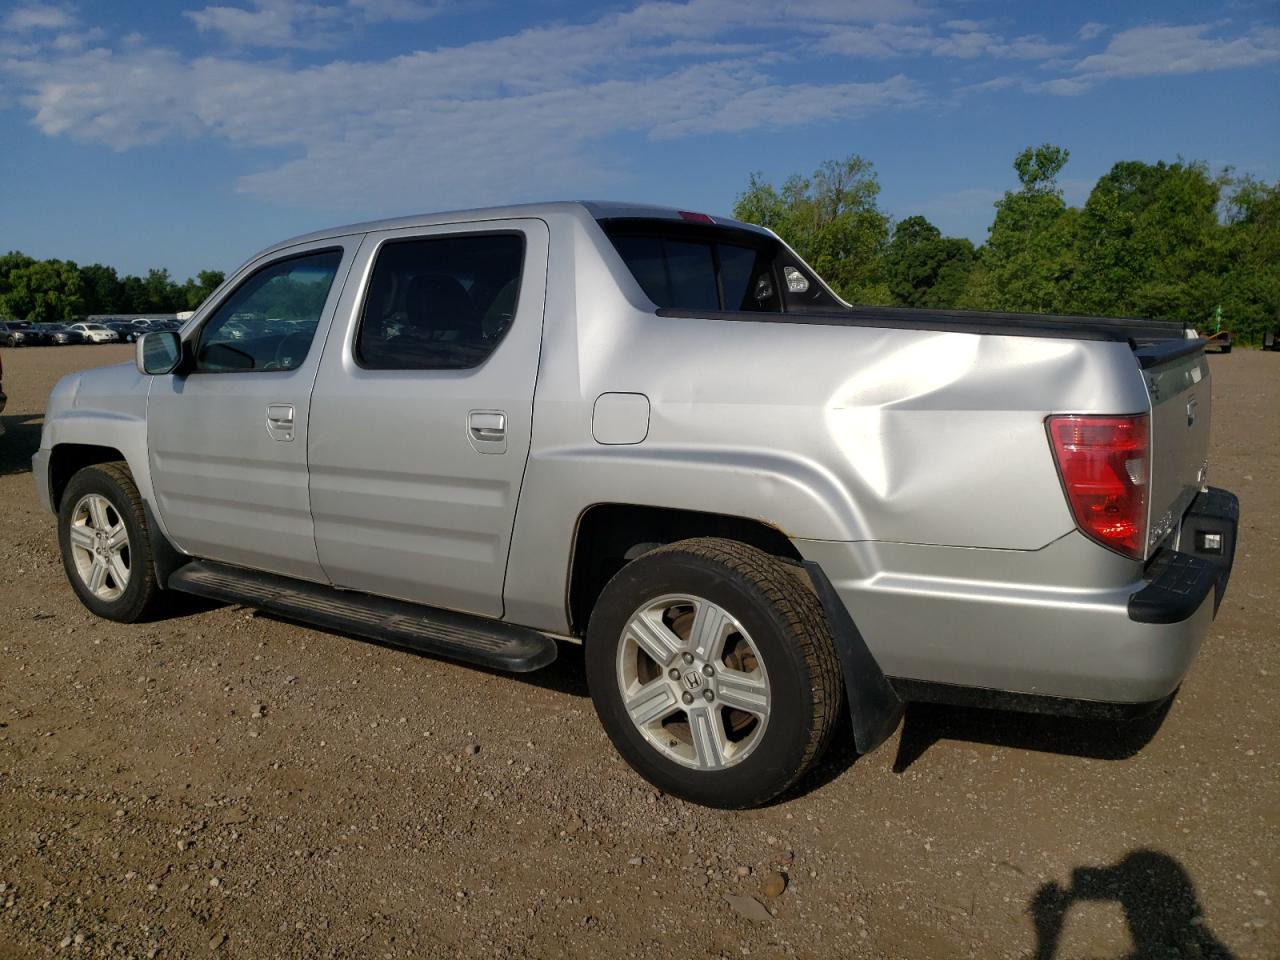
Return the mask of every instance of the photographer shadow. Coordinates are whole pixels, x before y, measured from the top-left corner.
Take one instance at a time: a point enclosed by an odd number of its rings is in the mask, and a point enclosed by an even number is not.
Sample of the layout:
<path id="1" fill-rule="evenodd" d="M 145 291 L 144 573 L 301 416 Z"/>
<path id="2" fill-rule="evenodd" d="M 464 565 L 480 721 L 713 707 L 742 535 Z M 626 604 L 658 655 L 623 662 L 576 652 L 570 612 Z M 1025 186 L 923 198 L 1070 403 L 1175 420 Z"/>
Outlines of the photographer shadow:
<path id="1" fill-rule="evenodd" d="M 1170 957 L 1194 957 L 1203 960 L 1232 960 L 1234 955 L 1207 927 L 1192 881 L 1180 863 L 1165 853 L 1148 849 L 1135 849 L 1114 865 L 1099 868 L 1079 867 L 1072 871 L 1070 886 L 1064 888 L 1054 881 L 1040 887 L 1029 904 L 1037 939 L 1034 960 L 1056 960 L 1067 914 L 1075 903 L 1114 902 L 1122 908 L 1135 948 L 1123 960 L 1163 960 Z"/>

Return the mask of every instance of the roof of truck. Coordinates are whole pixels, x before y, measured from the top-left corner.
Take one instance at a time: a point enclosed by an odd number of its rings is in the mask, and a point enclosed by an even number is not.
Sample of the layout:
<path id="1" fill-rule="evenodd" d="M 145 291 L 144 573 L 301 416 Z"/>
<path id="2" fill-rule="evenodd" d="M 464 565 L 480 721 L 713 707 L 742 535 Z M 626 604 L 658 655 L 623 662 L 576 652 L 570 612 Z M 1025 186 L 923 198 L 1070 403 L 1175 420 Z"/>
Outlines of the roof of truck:
<path id="1" fill-rule="evenodd" d="M 594 219 L 666 219 L 676 221 L 686 220 L 690 211 L 672 207 L 619 201 L 554 201 L 428 213 L 341 225 L 297 236 L 270 246 L 263 254 L 296 245 L 368 232 L 455 223 L 520 218 L 536 218 L 544 216 L 585 212 Z M 699 212 L 698 216 L 710 216 L 715 224 L 766 234 L 765 228 L 717 215 L 706 215 Z"/>

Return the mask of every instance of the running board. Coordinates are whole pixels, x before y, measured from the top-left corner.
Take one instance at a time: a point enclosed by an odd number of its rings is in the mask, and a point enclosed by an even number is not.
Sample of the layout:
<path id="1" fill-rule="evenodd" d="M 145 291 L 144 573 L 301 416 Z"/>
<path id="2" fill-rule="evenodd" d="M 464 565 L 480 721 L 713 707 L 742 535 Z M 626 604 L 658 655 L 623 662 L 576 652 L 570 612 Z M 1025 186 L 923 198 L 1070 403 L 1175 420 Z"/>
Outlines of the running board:
<path id="1" fill-rule="evenodd" d="M 173 572 L 168 579 L 168 588 L 223 602 L 243 604 L 287 619 L 439 657 L 502 671 L 520 673 L 534 671 L 551 663 L 558 655 L 555 641 L 531 629 L 444 610 L 387 599 L 209 561 L 191 561 Z"/>

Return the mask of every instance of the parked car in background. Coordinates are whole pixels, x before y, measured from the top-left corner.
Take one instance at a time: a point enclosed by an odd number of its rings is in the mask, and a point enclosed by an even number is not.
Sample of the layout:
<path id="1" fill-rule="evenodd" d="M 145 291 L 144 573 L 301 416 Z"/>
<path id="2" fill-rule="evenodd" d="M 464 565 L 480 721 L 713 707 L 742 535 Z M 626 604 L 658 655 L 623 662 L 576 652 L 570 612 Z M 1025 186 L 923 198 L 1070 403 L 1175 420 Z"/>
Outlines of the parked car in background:
<path id="1" fill-rule="evenodd" d="M 116 332 L 103 324 L 95 323 L 80 322 L 69 326 L 69 330 L 80 332 L 87 342 L 98 343 L 118 342 L 120 338 Z"/>
<path id="2" fill-rule="evenodd" d="M 50 342 L 48 336 L 28 322 L 24 321 L 7 321 L 0 325 L 0 343 L 9 347 L 45 345 Z"/>
<path id="3" fill-rule="evenodd" d="M 56 345 L 79 344 L 87 342 L 85 336 L 81 331 L 75 330 L 67 325 L 55 323 L 40 323 L 33 327 L 46 335 L 51 343 Z"/>
<path id="4" fill-rule="evenodd" d="M 133 343 L 146 330 L 143 330 L 131 322 L 123 321 L 111 321 L 103 325 L 116 333 L 120 342 Z"/>
<path id="5" fill-rule="evenodd" d="M 1220 331 L 1205 336 L 1206 343 L 1205 346 L 1206 351 L 1212 350 L 1224 354 L 1228 354 L 1232 351 L 1233 335 L 1231 331 Z"/>

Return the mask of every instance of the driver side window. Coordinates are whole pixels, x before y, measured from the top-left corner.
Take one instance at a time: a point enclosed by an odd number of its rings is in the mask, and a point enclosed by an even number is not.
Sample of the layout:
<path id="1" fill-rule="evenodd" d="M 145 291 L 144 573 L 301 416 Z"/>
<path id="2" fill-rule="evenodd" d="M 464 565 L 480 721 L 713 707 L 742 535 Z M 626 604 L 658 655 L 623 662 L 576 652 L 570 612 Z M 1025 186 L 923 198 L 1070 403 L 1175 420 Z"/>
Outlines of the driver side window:
<path id="1" fill-rule="evenodd" d="M 312 344 L 321 314 L 342 257 L 342 250 L 327 250 L 278 261 L 261 268 L 244 281 L 217 309 L 200 331 L 196 352 L 195 373 L 286 371 L 295 369 L 303 363 Z"/>

